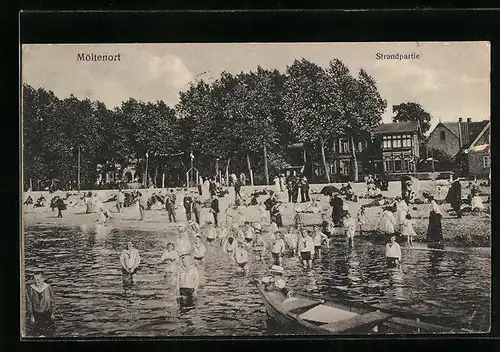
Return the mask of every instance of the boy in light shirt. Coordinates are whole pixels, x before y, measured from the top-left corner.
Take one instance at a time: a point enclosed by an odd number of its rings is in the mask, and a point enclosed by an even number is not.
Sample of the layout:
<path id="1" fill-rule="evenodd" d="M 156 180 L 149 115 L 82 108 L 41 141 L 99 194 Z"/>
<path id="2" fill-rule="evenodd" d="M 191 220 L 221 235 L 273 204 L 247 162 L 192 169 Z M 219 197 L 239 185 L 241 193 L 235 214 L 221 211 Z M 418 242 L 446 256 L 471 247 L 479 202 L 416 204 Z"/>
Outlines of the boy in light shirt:
<path id="1" fill-rule="evenodd" d="M 385 256 L 386 256 L 387 263 L 389 267 L 397 267 L 400 265 L 401 259 L 401 250 L 399 244 L 394 240 L 396 240 L 396 236 L 391 236 L 390 241 L 386 246 Z"/>
<path id="2" fill-rule="evenodd" d="M 323 243 L 326 243 L 327 249 L 329 246 L 329 239 L 327 235 L 326 235 L 322 232 L 320 230 L 317 226 L 313 226 L 313 231 L 314 251 L 317 259 L 321 259 L 321 248 Z"/>
<path id="3" fill-rule="evenodd" d="M 274 237 L 274 238 L 271 251 L 273 260 L 273 265 L 283 266 L 282 265 L 283 260 L 282 256 L 285 250 L 285 243 L 282 236 L 281 232 L 277 231 Z"/>

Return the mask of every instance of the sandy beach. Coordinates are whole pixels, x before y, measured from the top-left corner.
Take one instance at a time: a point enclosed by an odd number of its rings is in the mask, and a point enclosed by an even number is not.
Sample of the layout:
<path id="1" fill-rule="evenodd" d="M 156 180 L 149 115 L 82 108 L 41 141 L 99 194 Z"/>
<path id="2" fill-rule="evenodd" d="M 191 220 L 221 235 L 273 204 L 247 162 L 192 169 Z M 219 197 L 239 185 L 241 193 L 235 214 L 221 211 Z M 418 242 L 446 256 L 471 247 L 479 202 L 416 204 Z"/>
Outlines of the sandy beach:
<path id="1" fill-rule="evenodd" d="M 46 192 L 31 192 L 23 194 L 23 201 L 30 195 L 35 201 L 42 193 L 47 201 L 47 207 L 33 208 L 33 205 L 23 205 L 22 222 L 24 227 L 33 225 L 72 226 L 93 225 L 99 221 L 99 213 L 85 213 L 86 208 L 81 198 L 87 191 L 75 192 L 66 200 L 67 210 L 63 212 L 63 218 L 57 218 L 57 210 L 53 211 L 48 205 L 53 197 L 57 195 L 64 197 L 67 192 L 60 191 L 50 194 Z M 451 208 L 449 204 L 441 204 L 443 215 L 442 221 L 444 242 L 456 246 L 490 246 L 491 232 L 491 217 L 489 211 L 477 214 L 465 213 L 461 219 L 456 219 L 454 213 L 448 213 Z M 153 205 L 151 210 L 145 212 L 145 219 L 140 222 L 138 208 L 136 204 L 123 208 L 119 214 L 113 201 L 102 204 L 112 213 L 112 218 L 105 225 L 117 229 L 138 229 L 146 231 L 173 231 L 177 224 L 168 222 L 168 213 L 158 204 Z M 410 204 L 410 213 L 414 221 L 414 227 L 417 234 L 416 242 L 421 241 L 426 237 L 430 204 Z M 380 236 L 376 234 L 377 226 L 382 210 L 381 206 L 366 208 L 362 236 L 357 232 L 358 237 L 365 239 L 379 240 Z M 224 197 L 219 199 L 221 212 L 219 216 L 220 225 L 229 222 L 234 210 L 229 210 L 229 215 L 226 215 L 226 209 L 234 200 L 234 189 L 230 186 L 229 193 Z M 287 192 L 279 192 L 278 196 L 279 200 L 283 201 L 282 208 L 283 221 L 285 226 L 292 225 L 295 213 L 293 204 L 287 202 Z M 318 194 L 325 185 L 311 185 L 311 197 L 318 201 L 322 209 L 322 213 L 331 214 L 331 208 L 328 203 L 329 197 Z M 242 215 L 240 221 L 260 222 L 260 213 L 256 206 L 240 207 Z M 177 201 L 177 209 L 176 213 L 178 222 L 185 222 L 186 218 L 182 204 L 184 193 L 183 189 L 176 189 Z M 361 205 L 371 203 L 371 199 L 360 198 L 357 202 L 347 201 L 349 212 L 355 217 Z M 273 186 L 244 186 L 241 193 L 244 199 L 250 202 L 250 194 L 256 190 L 266 189 L 271 190 Z M 382 193 L 384 197 L 393 198 L 401 194 L 400 182 L 391 182 L 388 191 Z M 321 213 L 300 215 L 306 225 L 321 224 Z M 419 193 L 425 190 L 437 196 L 434 181 L 420 181 Z M 100 190 L 91 192 L 96 193 L 99 201 L 104 202 L 115 194 L 117 190 Z M 365 193 L 367 186 L 363 183 L 352 184 L 354 193 L 359 196 Z M 204 207 L 201 215 L 202 223 L 213 218 Z M 161 189 L 149 189 L 140 191 L 148 195 L 162 191 Z M 469 194 L 464 182 L 463 187 L 463 196 Z M 202 201 L 208 198 L 207 191 L 200 197 Z M 264 201 L 269 196 L 261 195 L 257 200 Z M 343 228 L 337 228 L 337 235 L 342 236 Z M 482 186 L 481 190 L 489 195 L 489 190 Z M 303 208 L 306 204 L 299 203 L 294 207 Z M 332 184 L 340 188 L 341 184 Z M 485 201 L 488 196 L 482 196 Z M 263 224 L 265 229 L 267 224 Z"/>

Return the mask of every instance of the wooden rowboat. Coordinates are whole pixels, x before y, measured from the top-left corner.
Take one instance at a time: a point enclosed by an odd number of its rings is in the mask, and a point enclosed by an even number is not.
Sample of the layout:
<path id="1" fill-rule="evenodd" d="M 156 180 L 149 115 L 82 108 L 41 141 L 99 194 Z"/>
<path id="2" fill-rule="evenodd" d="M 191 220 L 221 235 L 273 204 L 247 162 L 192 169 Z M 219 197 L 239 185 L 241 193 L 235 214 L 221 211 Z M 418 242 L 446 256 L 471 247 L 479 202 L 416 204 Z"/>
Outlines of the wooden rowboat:
<path id="1" fill-rule="evenodd" d="M 277 290 L 266 291 L 261 283 L 256 283 L 257 287 L 263 299 L 267 315 L 286 331 L 295 334 L 320 335 L 351 334 L 372 334 L 381 333 L 385 334 L 396 333 L 400 334 L 441 333 L 448 333 L 459 332 L 454 329 L 432 324 L 421 322 L 418 318 L 412 319 L 401 317 L 402 313 L 398 313 L 361 304 L 331 300 L 327 301 L 314 297 L 295 295 L 289 298 Z"/>

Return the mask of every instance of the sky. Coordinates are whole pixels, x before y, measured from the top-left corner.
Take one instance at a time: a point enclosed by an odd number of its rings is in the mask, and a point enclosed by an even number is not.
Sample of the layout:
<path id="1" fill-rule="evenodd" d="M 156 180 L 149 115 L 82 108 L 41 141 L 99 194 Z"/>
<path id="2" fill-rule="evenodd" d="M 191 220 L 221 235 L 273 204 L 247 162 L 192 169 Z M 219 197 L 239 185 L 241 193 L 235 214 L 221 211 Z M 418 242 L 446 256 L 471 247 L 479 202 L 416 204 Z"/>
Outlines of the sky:
<path id="1" fill-rule="evenodd" d="M 344 62 L 355 76 L 362 67 L 375 79 L 382 98 L 386 99 L 388 106 L 383 116 L 383 122 L 391 122 L 392 105 L 412 101 L 417 102 L 433 116 L 432 125 L 440 121 L 457 121 L 459 117 L 476 121 L 490 118 L 490 42 L 422 42 L 418 43 L 214 43 L 152 44 L 31 44 L 22 46 L 22 81 L 36 88 L 43 87 L 62 99 L 72 94 L 77 97 L 103 101 L 110 109 L 131 98 L 147 102 L 162 100 L 172 107 L 178 102 L 179 92 L 188 89 L 189 83 L 201 78 L 208 82 L 218 78 L 221 72 L 237 73 L 255 70 L 259 65 L 265 69 L 277 69 L 282 72 L 296 60 L 304 58 L 326 68 L 331 59 L 337 58 Z M 77 53 L 109 54 L 113 55 L 120 54 L 120 62 L 87 62 L 77 61 Z M 418 54 L 420 59 L 406 60 L 377 60 L 376 54 Z"/>

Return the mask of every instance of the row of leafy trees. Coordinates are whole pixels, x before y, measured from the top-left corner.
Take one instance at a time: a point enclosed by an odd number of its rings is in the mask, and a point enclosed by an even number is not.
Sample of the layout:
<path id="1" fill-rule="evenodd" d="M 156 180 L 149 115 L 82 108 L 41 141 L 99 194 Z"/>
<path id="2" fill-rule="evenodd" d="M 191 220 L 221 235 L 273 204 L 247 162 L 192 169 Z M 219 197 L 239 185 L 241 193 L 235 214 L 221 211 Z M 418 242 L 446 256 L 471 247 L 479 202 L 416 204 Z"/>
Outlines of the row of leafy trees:
<path id="1" fill-rule="evenodd" d="M 72 96 L 62 100 L 42 88 L 37 89 L 25 84 L 23 90 L 24 181 L 57 179 L 66 183 L 75 182 L 77 173 L 77 152 L 81 152 L 81 184 L 93 184 L 100 173 L 105 173 L 127 165 L 131 159 L 136 159 L 139 173 L 143 173 L 147 163 L 147 173 L 158 183 L 158 175 L 187 170 L 189 166 L 189 157 L 191 150 L 195 157 L 195 166 L 204 175 L 215 175 L 215 162 L 227 173 L 231 170 L 257 176 L 264 181 L 286 166 L 286 145 L 299 141 L 316 145 L 329 182 L 327 140 L 342 134 L 350 136 L 351 145 L 357 139 L 370 135 L 379 123 L 387 102 L 380 96 L 374 79 L 362 69 L 354 76 L 340 60 L 333 59 L 326 68 L 303 59 L 294 61 L 284 73 L 259 67 L 254 71 L 235 74 L 223 73 L 211 84 L 202 80 L 192 83 L 186 91 L 180 93 L 179 103 L 173 109 L 163 102 L 145 103 L 132 98 L 110 111 L 104 103 L 87 99 L 80 100 Z M 404 111 L 416 108 L 403 104 L 394 107 L 395 120 L 413 119 L 412 114 Z M 358 178 L 357 162 L 354 166 L 354 179 Z M 97 171 L 97 165 L 102 165 L 102 169 Z M 351 148 L 355 159 L 355 148 Z"/>

